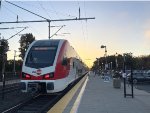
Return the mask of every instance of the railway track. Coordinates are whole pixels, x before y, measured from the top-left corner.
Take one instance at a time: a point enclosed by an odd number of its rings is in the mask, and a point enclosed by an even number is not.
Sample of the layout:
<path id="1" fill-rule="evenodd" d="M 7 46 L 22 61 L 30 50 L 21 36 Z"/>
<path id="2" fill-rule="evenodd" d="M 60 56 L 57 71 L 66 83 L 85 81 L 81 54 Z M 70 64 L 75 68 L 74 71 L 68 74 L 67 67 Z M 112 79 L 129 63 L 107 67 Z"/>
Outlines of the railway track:
<path id="1" fill-rule="evenodd" d="M 60 98 L 64 95 L 65 95 L 66 90 L 63 91 L 65 92 L 53 94 L 46 94 L 38 93 L 32 94 L 32 96 L 23 100 L 23 101 L 12 107 L 2 112 L 3 113 L 45 113 L 58 101 L 59 101 Z"/>
<path id="2" fill-rule="evenodd" d="M 49 104 L 49 102 L 52 102 L 56 97 L 56 95 L 49 95 L 45 94 L 47 95 L 39 94 L 39 95 L 33 98 L 20 106 L 17 106 L 19 107 L 13 110 L 12 109 L 10 113 L 37 113 L 41 111 L 43 109 L 44 109 L 47 104 Z"/>
<path id="3" fill-rule="evenodd" d="M 27 98 L 20 103 L 19 103 L 16 105 L 2 112 L 3 113 L 46 113 L 57 101 L 61 98 L 63 93 L 59 94 L 61 95 L 57 94 L 45 94 L 35 93 L 37 94 L 33 94 L 31 97 Z"/>
<path id="4" fill-rule="evenodd" d="M 17 83 L 10 85 L 6 85 L 4 89 L 3 88 L 1 85 L 0 90 L 0 96 L 3 92 L 4 90 L 5 95 L 7 93 L 11 93 L 11 92 L 20 90 L 20 84 L 18 83 Z"/>
<path id="5" fill-rule="evenodd" d="M 65 90 L 60 93 L 52 94 L 36 93 L 31 97 L 27 99 L 26 99 L 20 103 L 2 112 L 3 113 L 45 113 L 57 103 L 65 94 L 79 82 L 84 76 L 83 76 L 79 78 L 78 78 L 75 82 L 68 86 Z"/>

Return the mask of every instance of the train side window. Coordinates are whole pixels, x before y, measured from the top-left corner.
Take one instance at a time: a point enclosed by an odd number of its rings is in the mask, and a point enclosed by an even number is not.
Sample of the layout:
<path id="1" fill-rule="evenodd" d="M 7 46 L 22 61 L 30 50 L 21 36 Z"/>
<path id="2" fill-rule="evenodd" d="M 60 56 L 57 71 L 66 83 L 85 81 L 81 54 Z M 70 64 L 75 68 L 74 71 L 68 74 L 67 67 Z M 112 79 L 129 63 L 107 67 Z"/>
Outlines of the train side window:
<path id="1" fill-rule="evenodd" d="M 68 62 L 68 59 L 67 58 L 63 58 L 62 63 L 63 66 L 67 66 Z"/>

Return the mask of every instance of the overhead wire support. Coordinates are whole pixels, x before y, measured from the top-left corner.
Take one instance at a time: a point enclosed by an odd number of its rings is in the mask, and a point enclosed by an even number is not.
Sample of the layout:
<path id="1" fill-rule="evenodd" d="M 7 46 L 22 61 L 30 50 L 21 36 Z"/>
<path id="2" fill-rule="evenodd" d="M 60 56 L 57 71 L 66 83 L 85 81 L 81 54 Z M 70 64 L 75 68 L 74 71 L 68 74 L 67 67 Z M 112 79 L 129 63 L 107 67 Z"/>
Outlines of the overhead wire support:
<path id="1" fill-rule="evenodd" d="M 6 2 L 13 5 L 26 11 L 37 16 L 42 18 L 48 21 L 47 22 L 51 21 L 50 20 L 40 15 L 26 9 L 15 4 L 11 2 L 5 0 Z"/>
<path id="2" fill-rule="evenodd" d="M 64 21 L 70 21 L 77 20 L 75 21 L 80 20 L 86 20 L 86 21 L 90 19 L 95 19 L 95 17 L 92 17 L 88 18 L 80 18 L 66 19 L 59 19 L 51 20 L 48 22 L 49 24 L 48 28 L 49 26 L 49 40 L 51 38 L 50 35 L 50 22 Z M 0 24 L 7 24 L 20 23 L 29 23 L 42 22 L 47 22 L 47 20 L 36 20 L 34 21 L 19 21 L 5 22 L 0 22 Z"/>
<path id="3" fill-rule="evenodd" d="M 64 25 L 59 25 L 57 26 L 49 26 L 52 27 L 60 27 Z"/>
<path id="4" fill-rule="evenodd" d="M 80 18 L 80 6 L 79 8 L 79 20 Z"/>
<path id="5" fill-rule="evenodd" d="M 21 21 L 15 22 L 17 21 L 5 22 L 0 22 L 0 24 L 7 24 L 20 23 L 29 23 L 36 22 L 34 23 L 43 22 L 47 22 L 47 20 L 34 20 L 36 21 L 32 20 L 34 21 L 30 20 L 32 21 Z M 78 19 L 80 18 L 67 19 L 58 19 L 50 20 L 50 22 L 64 21 L 68 21 L 79 20 L 84 20 L 95 19 L 95 17 L 92 17 L 88 18 L 82 18 Z"/>
<path id="6" fill-rule="evenodd" d="M 1 8 L 1 4 L 2 0 L 0 0 L 0 10 Z"/>
<path id="7" fill-rule="evenodd" d="M 7 27 L 9 28 L 0 28 L 0 30 L 4 30 L 11 29 L 22 28 L 26 28 L 24 27 L 9 27 L 11 28 Z"/>
<path id="8" fill-rule="evenodd" d="M 28 28 L 29 27 L 24 27 L 24 29 L 23 29 L 10 37 L 11 38 L 5 39 L 8 40 L 19 34 L 21 32 Z"/>
<path id="9" fill-rule="evenodd" d="M 79 20 L 86 20 L 87 21 L 89 19 L 95 19 L 95 17 L 89 18 L 81 18 L 80 15 L 80 7 L 79 10 L 79 18 L 75 17 L 77 18 L 69 19 L 58 19 L 54 20 L 48 19 L 42 16 L 31 11 L 17 5 L 11 2 L 5 0 L 6 2 L 19 8 L 21 8 L 21 9 L 26 11 L 39 17 L 43 18 L 45 20 L 41 20 L 29 21 L 18 21 L 18 17 L 17 16 L 17 21 L 13 22 L 0 22 L 0 24 L 7 24 L 20 23 L 28 23 L 41 22 L 48 22 L 49 26 L 48 24 L 49 30 L 49 40 L 51 38 L 50 35 L 50 24 L 51 22 L 62 21 L 66 21 Z"/>
<path id="10" fill-rule="evenodd" d="M 58 29 L 50 38 L 51 38 L 59 32 L 65 25 L 62 25 L 64 26 L 60 26 L 62 27 Z"/>
<path id="11" fill-rule="evenodd" d="M 17 7 L 30 13 L 35 15 L 44 19 L 48 22 L 49 26 L 48 25 L 49 29 L 49 40 L 50 38 L 50 24 L 51 20 L 44 17 L 31 11 L 17 5 L 11 2 L 5 0 L 6 2 Z M 18 22 L 18 14 L 17 16 L 17 24 Z"/>

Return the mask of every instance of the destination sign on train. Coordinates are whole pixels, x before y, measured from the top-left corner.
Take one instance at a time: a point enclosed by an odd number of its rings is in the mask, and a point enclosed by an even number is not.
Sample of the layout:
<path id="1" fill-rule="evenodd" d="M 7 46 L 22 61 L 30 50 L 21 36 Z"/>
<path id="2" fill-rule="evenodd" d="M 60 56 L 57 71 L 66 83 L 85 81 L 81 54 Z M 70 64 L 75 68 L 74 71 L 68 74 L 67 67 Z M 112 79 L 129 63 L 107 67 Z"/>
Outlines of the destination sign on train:
<path id="1" fill-rule="evenodd" d="M 33 50 L 55 50 L 57 48 L 55 47 L 37 47 L 33 48 Z"/>

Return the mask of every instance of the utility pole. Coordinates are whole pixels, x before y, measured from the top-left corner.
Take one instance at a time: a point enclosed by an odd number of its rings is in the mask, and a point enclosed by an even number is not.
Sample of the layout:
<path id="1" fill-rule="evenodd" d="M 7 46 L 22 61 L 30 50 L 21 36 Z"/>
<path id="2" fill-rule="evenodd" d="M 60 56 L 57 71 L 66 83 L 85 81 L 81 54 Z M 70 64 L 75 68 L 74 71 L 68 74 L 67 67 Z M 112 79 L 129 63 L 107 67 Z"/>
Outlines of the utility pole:
<path id="1" fill-rule="evenodd" d="M 2 0 L 0 0 L 0 10 L 1 8 L 1 4 Z"/>
<path id="2" fill-rule="evenodd" d="M 14 69 L 13 67 L 14 77 L 16 75 L 15 62 L 16 52 L 18 51 L 14 50 Z"/>
<path id="3" fill-rule="evenodd" d="M 111 72 L 112 70 L 112 61 L 111 63 Z"/>
<path id="4" fill-rule="evenodd" d="M 48 28 L 49 26 L 49 40 L 50 38 L 50 21 L 48 22 L 49 24 Z"/>
<path id="5" fill-rule="evenodd" d="M 126 64 L 126 54 L 123 54 L 123 74 L 124 86 L 124 96 L 126 99 L 126 69 L 125 71 Z"/>
<path id="6" fill-rule="evenodd" d="M 79 20 L 80 18 L 80 6 L 79 8 Z"/>
<path id="7" fill-rule="evenodd" d="M 3 53 L 2 56 L 2 80 L 3 84 L 2 91 L 2 99 L 4 99 L 5 91 L 5 64 L 6 58 L 6 54 Z"/>

